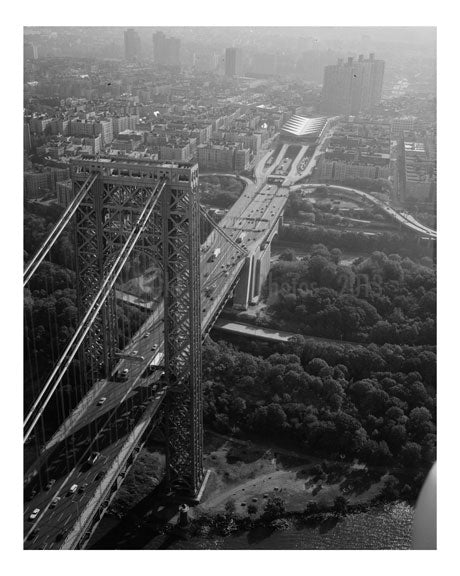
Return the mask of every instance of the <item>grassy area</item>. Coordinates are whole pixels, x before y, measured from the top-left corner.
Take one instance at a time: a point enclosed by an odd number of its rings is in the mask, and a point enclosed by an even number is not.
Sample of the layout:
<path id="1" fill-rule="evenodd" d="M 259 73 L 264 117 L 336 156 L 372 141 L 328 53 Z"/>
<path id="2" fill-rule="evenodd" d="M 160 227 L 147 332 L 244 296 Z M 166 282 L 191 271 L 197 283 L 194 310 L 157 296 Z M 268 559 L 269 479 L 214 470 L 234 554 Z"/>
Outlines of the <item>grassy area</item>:
<path id="1" fill-rule="evenodd" d="M 208 432 L 206 438 L 204 466 L 212 471 L 212 480 L 206 492 L 206 498 L 193 512 L 194 516 L 209 513 L 217 514 L 222 513 L 231 505 L 236 515 L 245 516 L 249 505 L 253 508 L 251 512 L 254 518 L 260 517 L 268 500 L 274 497 L 282 498 L 287 512 L 301 512 L 312 502 L 324 508 L 333 506 L 335 499 L 339 496 L 345 497 L 350 505 L 366 504 L 379 494 L 385 482 L 386 473 L 381 471 L 370 471 L 363 465 L 344 463 L 327 463 L 318 459 L 275 448 L 269 450 L 263 446 L 249 442 L 231 440 Z"/>
<path id="2" fill-rule="evenodd" d="M 200 176 L 200 190 L 201 202 L 214 207 L 223 209 L 228 208 L 241 196 L 245 187 L 245 182 L 234 177 L 219 175 L 213 175 L 211 176 Z"/>
<path id="3" fill-rule="evenodd" d="M 226 176 L 222 175 L 200 175 L 200 183 L 203 187 L 205 189 L 213 187 L 218 187 L 222 190 L 220 191 L 233 192 L 241 194 L 245 186 L 244 182 L 235 177 Z"/>

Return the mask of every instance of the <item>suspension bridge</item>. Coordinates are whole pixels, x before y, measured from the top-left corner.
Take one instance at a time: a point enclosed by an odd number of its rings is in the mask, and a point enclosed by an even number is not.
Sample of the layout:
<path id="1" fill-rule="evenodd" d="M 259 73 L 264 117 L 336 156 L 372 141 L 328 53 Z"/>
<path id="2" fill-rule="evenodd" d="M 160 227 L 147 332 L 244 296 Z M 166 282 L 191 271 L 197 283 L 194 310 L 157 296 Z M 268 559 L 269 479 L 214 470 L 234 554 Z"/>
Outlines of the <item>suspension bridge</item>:
<path id="1" fill-rule="evenodd" d="M 58 307 L 72 289 L 76 292 L 75 329 L 64 331 L 54 310 L 40 309 L 40 327 L 30 307 L 25 313 L 25 407 L 24 548 L 45 549 L 84 549 L 151 433 L 164 445 L 166 459 L 165 483 L 170 497 L 177 502 L 199 502 L 207 479 L 202 463 L 203 435 L 201 375 L 201 343 L 230 297 L 234 306 L 245 308 L 257 300 L 270 267 L 270 243 L 281 221 L 288 190 L 262 183 L 242 195 L 218 224 L 199 206 L 198 165 L 194 164 L 89 158 L 72 162 L 73 199 L 24 270 L 24 286 L 31 301 L 36 293 L 52 296 Z M 48 343 L 51 351 L 46 359 L 39 344 L 46 322 L 50 333 L 60 336 Z M 51 274 L 57 252 L 68 270 L 75 272 L 63 278 Z M 58 248 L 63 234 L 71 240 L 75 254 Z M 149 289 L 149 272 L 153 267 L 160 293 Z M 126 286 L 138 282 L 138 294 L 128 296 Z M 137 307 L 135 323 L 126 312 L 126 306 Z"/>

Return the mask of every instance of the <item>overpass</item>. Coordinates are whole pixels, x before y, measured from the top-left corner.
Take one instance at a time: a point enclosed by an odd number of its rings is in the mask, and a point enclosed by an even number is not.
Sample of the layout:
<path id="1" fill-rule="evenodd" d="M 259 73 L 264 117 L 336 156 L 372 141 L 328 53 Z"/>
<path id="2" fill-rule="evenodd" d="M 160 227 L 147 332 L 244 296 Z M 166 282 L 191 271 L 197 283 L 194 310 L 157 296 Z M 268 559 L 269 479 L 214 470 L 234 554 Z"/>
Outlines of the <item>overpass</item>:
<path id="1" fill-rule="evenodd" d="M 168 372 L 171 368 L 166 359 L 176 344 L 167 339 L 165 329 L 171 335 L 167 309 L 171 311 L 171 284 L 165 283 L 165 293 L 170 300 L 159 303 L 122 352 L 122 358 L 111 365 L 107 377 L 97 381 L 43 447 L 38 458 L 25 472 L 24 548 L 69 549 L 84 548 L 152 431 L 164 442 L 168 452 L 171 441 L 167 417 L 171 410 L 181 410 L 181 400 Z M 278 228 L 289 191 L 263 184 L 246 190 L 220 223 L 214 228 L 199 252 L 199 284 L 202 290 L 198 305 L 201 338 L 206 335 L 231 295 L 237 306 L 244 308 L 257 299 L 270 267 L 270 243 Z M 162 178 L 171 180 L 171 185 L 185 190 L 195 176 L 190 166 L 158 164 L 153 167 L 138 162 L 120 161 L 113 163 L 93 160 L 79 163 L 73 180 L 80 183 L 81 195 L 95 183 L 94 174 L 107 186 L 114 186 L 135 194 L 159 174 L 158 188 Z M 109 234 L 116 235 L 116 243 L 124 242 L 128 233 L 115 226 L 113 217 L 106 219 Z M 161 369 L 150 372 L 148 367 L 159 356 L 165 355 L 165 376 Z M 195 502 L 200 498 L 206 479 L 201 477 L 190 499 Z M 115 207 L 123 216 L 129 205 Z M 85 208 L 85 219 L 90 210 L 82 202 L 77 209 Z M 128 222 L 131 235 L 137 228 Z M 123 370 L 127 370 L 127 378 L 119 378 Z M 90 462 L 92 453 L 97 455 L 97 461 Z M 189 343 L 180 354 L 189 353 Z M 126 300 L 126 295 L 120 292 L 116 296 Z M 25 437 L 26 443 L 31 432 L 30 427 Z M 139 306 L 139 299 L 131 303 Z M 117 202 L 127 201 L 117 197 Z M 128 209 L 132 213 L 132 201 Z M 35 517 L 31 512 L 39 510 Z"/>

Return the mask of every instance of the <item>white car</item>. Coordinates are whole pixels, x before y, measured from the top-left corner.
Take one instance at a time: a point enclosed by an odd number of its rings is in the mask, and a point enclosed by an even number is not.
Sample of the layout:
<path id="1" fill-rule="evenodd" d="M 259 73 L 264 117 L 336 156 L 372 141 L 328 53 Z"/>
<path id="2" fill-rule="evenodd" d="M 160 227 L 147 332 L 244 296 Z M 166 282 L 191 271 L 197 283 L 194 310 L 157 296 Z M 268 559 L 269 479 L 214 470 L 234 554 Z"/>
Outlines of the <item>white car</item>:
<path id="1" fill-rule="evenodd" d="M 69 490 L 69 494 L 73 494 L 77 491 L 78 487 L 78 485 L 77 484 L 73 484 L 70 488 Z"/>
<path id="2" fill-rule="evenodd" d="M 40 510 L 41 509 L 37 508 L 36 509 L 35 508 L 31 514 L 30 513 L 29 520 L 33 520 L 37 517 L 40 512 Z"/>
<path id="3" fill-rule="evenodd" d="M 102 406 L 100 405 L 104 404 L 107 399 L 106 397 L 101 397 L 97 403 L 97 406 Z"/>

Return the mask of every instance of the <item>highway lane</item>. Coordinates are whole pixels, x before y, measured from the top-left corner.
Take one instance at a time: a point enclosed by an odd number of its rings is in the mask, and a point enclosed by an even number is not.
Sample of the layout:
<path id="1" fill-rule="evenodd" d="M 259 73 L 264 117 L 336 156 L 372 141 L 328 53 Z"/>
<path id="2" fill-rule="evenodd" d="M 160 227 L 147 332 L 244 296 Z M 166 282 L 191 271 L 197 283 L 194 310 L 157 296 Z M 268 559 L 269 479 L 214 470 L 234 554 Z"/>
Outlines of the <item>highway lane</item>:
<path id="1" fill-rule="evenodd" d="M 268 168 L 265 172 L 264 175 L 266 177 L 270 176 L 275 169 L 280 163 L 285 156 L 286 152 L 288 148 L 289 144 L 283 144 L 280 150 L 280 151 L 274 161 Z"/>
<path id="2" fill-rule="evenodd" d="M 56 482 L 49 491 L 41 491 L 24 509 L 24 536 L 26 547 L 37 548 L 59 546 L 59 535 L 73 527 L 81 511 L 98 489 L 102 478 L 111 464 L 118 456 L 120 450 L 127 438 L 134 421 L 141 417 L 143 412 L 152 401 L 159 406 L 164 398 L 164 387 L 158 380 L 160 375 L 156 374 L 148 385 L 137 391 L 137 401 L 133 403 L 132 398 L 119 403 L 111 415 L 106 414 L 96 419 L 92 419 L 89 425 L 84 425 L 54 453 L 47 466 L 48 477 L 56 478 Z M 99 459 L 91 466 L 87 464 L 88 456 L 93 452 L 99 452 Z M 40 508 L 41 512 L 35 521 L 31 522 L 27 519 L 34 508 Z M 50 508 L 52 499 L 57 496 L 62 497 L 54 509 Z M 75 494 L 69 494 L 69 487 L 76 483 L 79 488 Z M 35 528 L 40 528 L 39 532 L 33 540 L 27 539 Z M 86 489 L 80 491 L 87 484 Z M 98 428 L 99 434 L 95 435 Z M 158 387 L 153 389 L 152 385 Z"/>

